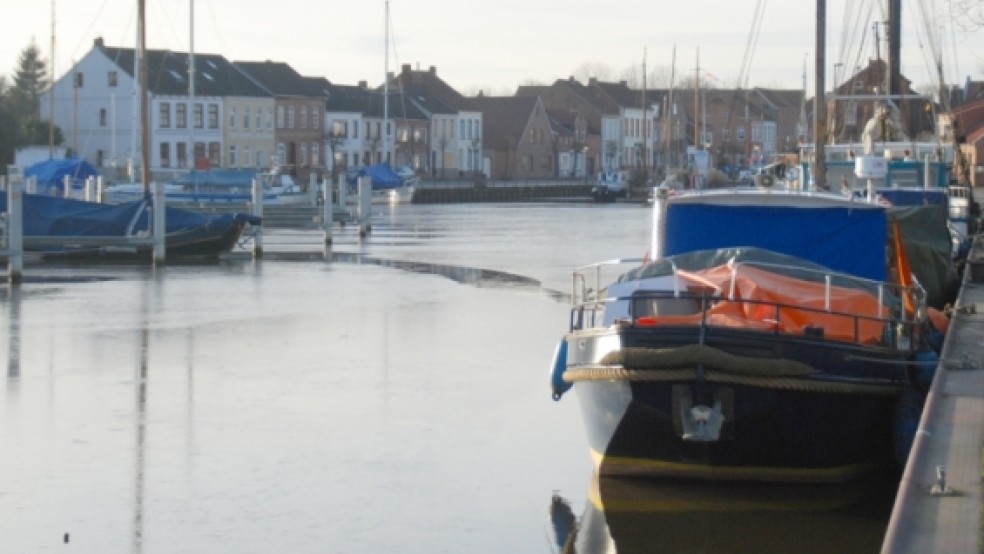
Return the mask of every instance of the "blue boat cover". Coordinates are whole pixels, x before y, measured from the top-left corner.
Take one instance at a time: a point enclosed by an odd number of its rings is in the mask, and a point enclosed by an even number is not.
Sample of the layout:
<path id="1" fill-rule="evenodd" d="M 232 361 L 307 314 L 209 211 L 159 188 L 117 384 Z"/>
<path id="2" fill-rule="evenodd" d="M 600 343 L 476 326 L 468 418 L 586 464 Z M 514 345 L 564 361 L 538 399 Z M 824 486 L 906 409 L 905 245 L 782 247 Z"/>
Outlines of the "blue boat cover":
<path id="1" fill-rule="evenodd" d="M 806 208 L 767 206 L 720 206 L 701 204 L 677 204 L 667 211 L 665 222 L 665 255 L 670 256 L 694 251 L 741 247 L 761 248 L 811 261 L 834 270 L 880 281 L 886 281 L 886 244 L 887 230 L 886 215 L 883 210 L 827 207 L 821 208 Z"/>
<path id="2" fill-rule="evenodd" d="M 37 179 L 38 190 L 50 193 L 53 189 L 64 192 L 64 179 L 66 175 L 71 176 L 74 188 L 81 188 L 88 177 L 100 175 L 95 167 L 84 160 L 72 158 L 66 159 L 53 159 L 37 163 L 25 169 L 24 174 L 25 178 L 33 177 Z"/>
<path id="3" fill-rule="evenodd" d="M 366 166 L 349 175 L 348 179 L 349 185 L 355 185 L 357 182 L 357 177 L 368 176 L 372 179 L 372 190 L 383 190 L 396 188 L 401 186 L 403 182 L 402 178 L 393 171 L 388 164 L 375 164 L 377 165 Z"/>
<path id="4" fill-rule="evenodd" d="M 124 237 L 139 231 L 150 231 L 150 201 L 142 200 L 115 205 L 103 204 L 41 195 L 23 194 L 23 223 L 25 236 L 77 236 Z M 218 230 L 241 221 L 260 225 L 261 218 L 244 214 L 202 214 L 166 206 L 165 221 L 167 234 L 199 228 L 208 228 Z M 0 213 L 7 212 L 7 195 L 0 195 Z"/>

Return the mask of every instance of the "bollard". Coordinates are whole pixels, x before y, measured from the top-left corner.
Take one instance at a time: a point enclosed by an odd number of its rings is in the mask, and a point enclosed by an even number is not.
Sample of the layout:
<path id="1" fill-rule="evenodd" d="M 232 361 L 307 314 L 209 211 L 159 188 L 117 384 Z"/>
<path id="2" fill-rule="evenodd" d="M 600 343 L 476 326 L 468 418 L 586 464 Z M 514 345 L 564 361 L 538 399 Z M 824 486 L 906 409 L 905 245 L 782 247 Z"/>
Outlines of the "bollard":
<path id="1" fill-rule="evenodd" d="M 324 242 L 326 246 L 330 246 L 333 241 L 334 207 L 334 188 L 330 177 L 326 176 L 324 181 L 323 198 L 323 213 L 324 235 Z"/>
<path id="2" fill-rule="evenodd" d="M 65 175 L 63 179 L 64 190 L 63 197 L 66 198 L 72 198 L 72 179 L 70 175 Z"/>
<path id="3" fill-rule="evenodd" d="M 18 284 L 22 281 L 23 261 L 23 203 L 22 182 L 12 179 L 7 186 L 7 199 L 8 205 L 7 222 L 8 274 L 8 279 L 11 284 Z"/>
<path id="4" fill-rule="evenodd" d="M 359 231 L 359 236 L 364 237 L 371 232 L 371 198 L 372 188 L 371 177 L 367 176 L 363 176 L 358 179 L 358 209 Z"/>
<path id="5" fill-rule="evenodd" d="M 25 192 L 28 194 L 37 194 L 37 176 L 33 176 L 28 178 L 26 182 L 26 187 Z"/>
<path id="6" fill-rule="evenodd" d="M 100 175 L 96 179 L 96 202 L 100 203 L 104 203 L 105 199 L 105 186 L 104 177 Z"/>
<path id="7" fill-rule="evenodd" d="M 262 218 L 263 214 L 263 190 L 261 181 L 255 177 L 252 181 L 252 215 Z M 262 236 L 262 231 L 263 227 L 261 218 L 261 225 L 258 226 L 253 237 L 253 258 L 261 258 L 263 253 Z"/>
<path id="8" fill-rule="evenodd" d="M 153 227 L 153 262 L 155 265 L 164 263 L 166 251 L 166 211 L 164 183 L 158 182 L 152 182 L 152 188 L 153 200 L 152 205 L 153 211 L 152 215 Z"/>

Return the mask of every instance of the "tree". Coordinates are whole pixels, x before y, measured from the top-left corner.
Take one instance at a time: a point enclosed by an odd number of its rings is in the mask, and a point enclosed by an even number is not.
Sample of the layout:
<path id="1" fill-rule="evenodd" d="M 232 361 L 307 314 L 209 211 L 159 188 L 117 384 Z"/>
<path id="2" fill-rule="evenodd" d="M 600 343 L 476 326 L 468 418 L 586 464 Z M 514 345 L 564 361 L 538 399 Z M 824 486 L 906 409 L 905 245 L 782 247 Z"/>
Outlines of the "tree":
<path id="1" fill-rule="evenodd" d="M 41 58 L 39 49 L 32 38 L 31 44 L 22 51 L 19 58 L 18 65 L 14 78 L 14 86 L 11 92 L 11 98 L 17 111 L 24 116 L 40 120 L 40 97 L 43 91 L 47 89 L 48 83 L 46 64 Z"/>

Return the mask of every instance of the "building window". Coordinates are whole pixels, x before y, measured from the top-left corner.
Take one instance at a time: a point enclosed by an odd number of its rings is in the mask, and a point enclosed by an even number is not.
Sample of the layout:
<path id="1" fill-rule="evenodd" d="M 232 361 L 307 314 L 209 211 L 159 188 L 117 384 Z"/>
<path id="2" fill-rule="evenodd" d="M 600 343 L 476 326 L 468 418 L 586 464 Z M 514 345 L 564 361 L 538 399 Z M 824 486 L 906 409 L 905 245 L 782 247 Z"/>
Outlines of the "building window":
<path id="1" fill-rule="evenodd" d="M 283 106 L 277 106 L 277 128 L 280 129 L 284 128 L 285 124 L 285 114 Z"/>
<path id="2" fill-rule="evenodd" d="M 79 72 L 78 72 L 73 75 L 75 75 L 74 84 L 74 88 L 83 88 L 84 84 L 84 74 Z"/>
<path id="3" fill-rule="evenodd" d="M 187 144 L 183 142 L 176 143 L 176 149 L 177 167 L 183 169 L 188 167 L 187 154 Z"/>
<path id="4" fill-rule="evenodd" d="M 228 150 L 228 167 L 233 168 L 231 167 L 236 167 L 237 162 L 236 153 L 236 145 L 229 145 Z"/>
<path id="5" fill-rule="evenodd" d="M 533 159 L 532 155 L 522 155 L 522 166 L 523 170 L 528 172 L 533 170 Z"/>
<path id="6" fill-rule="evenodd" d="M 229 107 L 228 111 L 229 115 L 229 126 L 231 129 L 235 129 L 237 125 L 236 120 L 236 106 L 233 105 Z"/>
<path id="7" fill-rule="evenodd" d="M 308 119 L 307 121 L 308 113 L 307 106 L 302 106 L 300 109 L 300 129 L 307 129 Z"/>
<path id="8" fill-rule="evenodd" d="M 248 129 L 250 126 L 250 107 L 245 105 L 244 109 L 243 126 L 244 129 Z"/>
<path id="9" fill-rule="evenodd" d="M 287 129 L 291 129 L 295 128 L 295 106 L 288 106 L 287 111 Z"/>
<path id="10" fill-rule="evenodd" d="M 276 162 L 278 165 L 282 165 L 286 158 L 286 147 L 284 143 L 278 143 L 277 145 Z"/>
<path id="11" fill-rule="evenodd" d="M 199 129 L 203 128 L 203 104 L 194 104 L 193 109 L 193 121 L 195 129 Z"/>
<path id="12" fill-rule="evenodd" d="M 99 123 L 100 127 L 106 127 L 107 125 L 107 111 L 104 107 L 99 110 Z"/>
<path id="13" fill-rule="evenodd" d="M 163 142 L 160 145 L 160 163 L 161 167 L 165 168 L 169 168 L 170 164 L 169 143 Z"/>
<path id="14" fill-rule="evenodd" d="M 208 160 L 211 166 L 216 167 L 220 167 L 221 159 L 220 161 L 221 151 L 221 147 L 219 142 L 209 142 L 209 151 Z"/>
<path id="15" fill-rule="evenodd" d="M 170 128 L 170 104 L 166 103 L 161 103 L 159 106 L 159 128 Z"/>
<path id="16" fill-rule="evenodd" d="M 737 140 L 742 141 L 746 140 L 745 139 L 745 128 L 742 126 L 740 126 L 736 128 L 736 136 Z"/>
<path id="17" fill-rule="evenodd" d="M 176 105 L 176 127 L 182 129 L 187 127 L 187 107 L 185 103 L 180 103 Z"/>
<path id="18" fill-rule="evenodd" d="M 320 166 L 320 148 L 318 142 L 311 143 L 311 166 Z"/>
<path id="19" fill-rule="evenodd" d="M 268 130 L 273 128 L 273 115 L 272 108 L 266 111 L 267 116 L 266 120 L 267 122 L 266 126 Z"/>
<path id="20" fill-rule="evenodd" d="M 263 108 L 257 108 L 256 112 L 255 113 L 255 128 L 259 130 L 260 129 L 262 128 L 262 114 Z"/>
<path id="21" fill-rule="evenodd" d="M 194 153 L 193 158 L 194 168 L 207 169 L 206 147 L 204 142 L 195 142 L 193 147 Z"/>
<path id="22" fill-rule="evenodd" d="M 357 121 L 353 120 L 352 124 L 352 128 L 353 134 L 352 138 L 357 139 L 359 138 L 359 127 Z"/>
<path id="23" fill-rule="evenodd" d="M 316 129 L 320 128 L 320 111 L 318 107 L 312 107 L 312 128 Z"/>
<path id="24" fill-rule="evenodd" d="M 118 75 L 116 71 L 109 71 L 107 75 L 107 83 L 108 87 L 117 87 L 118 81 Z"/>
<path id="25" fill-rule="evenodd" d="M 331 132 L 331 136 L 338 138 L 347 138 L 347 122 L 340 120 L 334 120 L 332 123 Z"/>
<path id="26" fill-rule="evenodd" d="M 299 150 L 299 165 L 303 166 L 307 165 L 308 152 L 308 148 L 307 143 L 301 143 Z"/>
<path id="27" fill-rule="evenodd" d="M 251 159 L 251 150 L 248 145 L 243 148 L 242 156 L 241 158 L 244 165 L 249 164 Z"/>
<path id="28" fill-rule="evenodd" d="M 218 104 L 208 104 L 208 127 L 211 129 L 217 129 L 218 127 L 219 114 L 218 113 Z"/>

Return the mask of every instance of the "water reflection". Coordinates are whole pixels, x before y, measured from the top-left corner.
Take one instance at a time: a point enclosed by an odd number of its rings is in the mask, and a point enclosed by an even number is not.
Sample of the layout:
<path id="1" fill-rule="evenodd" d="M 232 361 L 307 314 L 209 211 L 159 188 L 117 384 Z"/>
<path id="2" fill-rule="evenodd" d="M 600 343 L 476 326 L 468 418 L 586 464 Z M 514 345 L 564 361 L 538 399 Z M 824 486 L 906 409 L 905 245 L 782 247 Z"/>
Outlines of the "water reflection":
<path id="1" fill-rule="evenodd" d="M 13 387 L 20 377 L 21 323 L 20 319 L 21 307 L 21 286 L 13 285 L 6 288 L 8 309 L 6 341 L 7 345 L 7 372 L 8 386 Z"/>
<path id="2" fill-rule="evenodd" d="M 565 524 L 564 509 L 567 501 L 555 494 L 551 501 L 550 512 L 556 538 L 554 551 L 566 554 L 625 554 L 663 552 L 789 553 L 879 552 L 897 484 L 897 476 L 886 475 L 848 486 L 803 486 L 744 484 L 715 484 L 672 482 L 593 476 L 589 491 L 587 504 L 580 519 L 573 525 Z"/>

